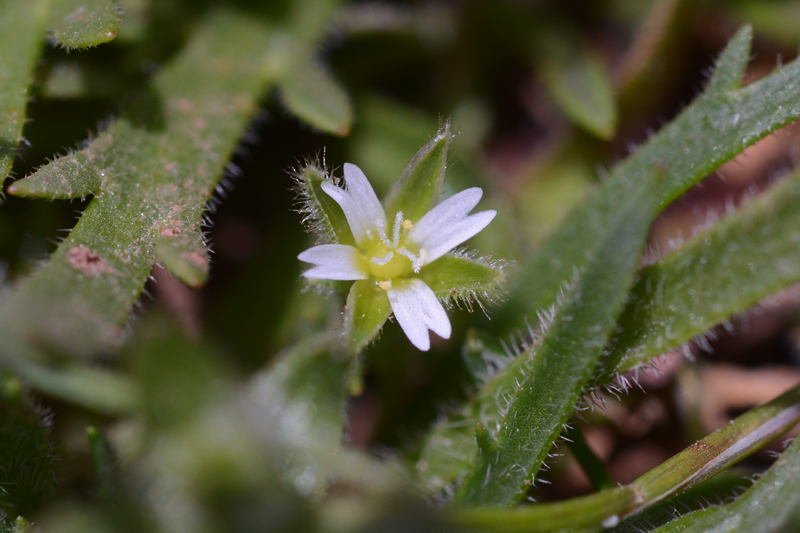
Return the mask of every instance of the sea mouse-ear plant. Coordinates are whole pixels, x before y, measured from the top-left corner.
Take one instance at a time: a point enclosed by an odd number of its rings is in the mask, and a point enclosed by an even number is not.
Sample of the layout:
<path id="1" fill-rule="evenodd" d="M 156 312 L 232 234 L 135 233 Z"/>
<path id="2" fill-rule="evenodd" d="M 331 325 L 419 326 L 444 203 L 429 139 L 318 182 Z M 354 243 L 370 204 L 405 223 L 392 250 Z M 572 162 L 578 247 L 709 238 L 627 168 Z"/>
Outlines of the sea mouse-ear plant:
<path id="1" fill-rule="evenodd" d="M 452 250 L 486 227 L 497 214 L 493 209 L 470 214 L 482 197 L 482 189 L 475 187 L 459 192 L 437 204 L 444 177 L 447 148 L 451 140 L 448 123 L 414 157 L 390 193 L 384 208 L 363 172 L 356 165 L 344 163 L 344 189 L 325 174 L 313 179 L 320 171 L 310 168 L 301 169 L 297 174 L 297 183 L 306 205 L 302 210 L 313 214 L 313 225 L 323 237 L 336 241 L 317 245 L 301 253 L 298 259 L 316 265 L 302 274 L 309 279 L 355 281 L 347 298 L 345 321 L 349 345 L 356 352 L 376 337 L 391 311 L 413 345 L 424 352 L 430 348 L 429 330 L 446 339 L 451 336 L 451 325 L 440 299 L 446 301 L 453 296 L 469 301 L 497 290 L 505 276 L 501 265 Z"/>

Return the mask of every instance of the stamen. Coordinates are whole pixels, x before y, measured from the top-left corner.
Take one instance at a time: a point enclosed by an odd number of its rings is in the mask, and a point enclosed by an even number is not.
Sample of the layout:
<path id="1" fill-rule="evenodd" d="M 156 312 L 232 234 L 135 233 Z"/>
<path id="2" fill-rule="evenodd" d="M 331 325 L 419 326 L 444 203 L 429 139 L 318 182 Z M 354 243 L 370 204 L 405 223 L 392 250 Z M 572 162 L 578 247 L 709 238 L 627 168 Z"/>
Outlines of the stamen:
<path id="1" fill-rule="evenodd" d="M 421 261 L 423 261 L 421 257 L 419 258 L 412 253 L 408 250 L 404 248 L 401 248 L 396 250 L 397 253 L 407 258 L 412 262 L 412 266 L 415 273 L 419 273 L 422 265 Z"/>
<path id="2" fill-rule="evenodd" d="M 403 220 L 403 215 L 402 211 L 398 211 L 395 217 L 395 220 L 393 228 L 393 244 L 392 248 L 396 248 L 399 244 L 400 232 L 402 226 Z"/>
<path id="3" fill-rule="evenodd" d="M 392 287 L 392 283 L 391 279 L 388 280 L 379 282 L 378 284 L 381 289 L 386 290 L 390 289 Z"/>
<path id="4" fill-rule="evenodd" d="M 384 223 L 382 219 L 376 219 L 374 223 L 378 231 L 378 234 L 381 241 L 387 248 L 393 249 L 396 246 L 392 246 L 386 234 Z"/>
<path id="5" fill-rule="evenodd" d="M 374 257 L 370 260 L 375 264 L 381 266 L 386 264 L 392 259 L 394 255 L 392 251 L 389 251 L 383 258 Z"/>
<path id="6" fill-rule="evenodd" d="M 406 219 L 402 221 L 402 227 L 407 230 L 411 230 L 414 226 L 412 222 L 410 220 Z"/>

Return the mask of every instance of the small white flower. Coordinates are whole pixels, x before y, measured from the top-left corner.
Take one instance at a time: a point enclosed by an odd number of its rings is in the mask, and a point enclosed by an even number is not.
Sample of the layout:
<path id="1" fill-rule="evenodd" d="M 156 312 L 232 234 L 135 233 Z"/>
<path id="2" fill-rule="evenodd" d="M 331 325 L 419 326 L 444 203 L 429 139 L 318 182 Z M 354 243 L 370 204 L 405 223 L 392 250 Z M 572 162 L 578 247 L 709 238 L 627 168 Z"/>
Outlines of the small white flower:
<path id="1" fill-rule="evenodd" d="M 322 183 L 322 189 L 342 207 L 357 246 L 329 244 L 312 247 L 298 256 L 299 260 L 316 265 L 303 274 L 306 278 L 336 280 L 374 280 L 377 286 L 386 291 L 391 307 L 398 322 L 411 342 L 421 350 L 426 351 L 430 348 L 429 329 L 445 339 L 450 337 L 451 327 L 447 314 L 431 288 L 415 275 L 428 265 L 485 228 L 497 214 L 491 210 L 468 215 L 482 197 L 482 189 L 475 187 L 458 193 L 437 205 L 417 221 L 405 219 L 402 212 L 398 212 L 390 228 L 384 210 L 363 172 L 356 165 L 345 163 L 344 168 L 346 190 L 327 182 Z"/>

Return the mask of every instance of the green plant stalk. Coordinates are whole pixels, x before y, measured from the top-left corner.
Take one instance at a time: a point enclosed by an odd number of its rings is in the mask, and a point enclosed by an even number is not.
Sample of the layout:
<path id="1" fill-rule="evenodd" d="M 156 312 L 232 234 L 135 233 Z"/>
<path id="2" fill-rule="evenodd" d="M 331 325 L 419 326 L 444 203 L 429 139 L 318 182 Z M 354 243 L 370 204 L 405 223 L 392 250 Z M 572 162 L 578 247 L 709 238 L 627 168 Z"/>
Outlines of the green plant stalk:
<path id="1" fill-rule="evenodd" d="M 542 532 L 574 527 L 610 526 L 629 516 L 701 482 L 750 455 L 784 433 L 800 420 L 800 387 L 796 387 L 768 403 L 746 413 L 711 435 L 691 446 L 628 485 L 561 502 L 521 506 L 511 509 L 489 508 L 462 509 L 451 511 L 452 516 L 461 523 L 486 530 L 522 533 Z"/>
<path id="2" fill-rule="evenodd" d="M 639 182 L 627 196 L 612 218 L 609 234 L 592 248 L 584 268 L 575 273 L 573 281 L 564 291 L 563 302 L 557 307 L 552 323 L 533 353 L 523 355 L 533 360 L 523 370 L 516 388 L 510 393 L 508 406 L 497 433 L 495 449 L 478 451 L 472 467 L 456 491 L 452 503 L 456 506 L 492 505 L 501 506 L 513 504 L 522 498 L 578 401 L 624 306 L 625 298 L 633 282 L 641 251 L 647 237 L 652 216 L 660 195 L 663 175 L 656 175 L 652 180 Z"/>
<path id="3" fill-rule="evenodd" d="M 731 40 L 718 61 L 712 77 L 704 91 L 690 106 L 614 169 L 597 194 L 570 215 L 523 268 L 509 302 L 493 316 L 494 330 L 506 334 L 523 325 L 525 315 L 531 317 L 554 302 L 562 284 L 569 280 L 574 268 L 579 268 L 586 262 L 585 253 L 609 231 L 610 219 L 633 184 L 650 179 L 658 172 L 666 171 L 665 184 L 657 211 L 663 209 L 711 172 L 768 134 L 800 117 L 800 61 L 796 60 L 745 87 L 741 87 L 741 80 L 749 58 L 752 30 L 745 26 Z"/>
<path id="4" fill-rule="evenodd" d="M 732 503 L 712 510 L 681 531 L 687 533 L 723 533 L 727 532 L 748 533 L 778 533 L 796 531 L 800 528 L 800 455 L 800 439 L 795 438 L 792 444 L 762 477 L 757 480 L 749 489 Z"/>
<path id="5" fill-rule="evenodd" d="M 771 295 L 800 281 L 800 170 L 701 233 L 640 272 L 639 279 L 619 320 L 619 331 L 612 339 L 601 363 L 602 369 L 592 380 L 597 385 L 609 382 L 615 375 L 639 365 L 704 333 L 737 313 L 742 312 Z"/>

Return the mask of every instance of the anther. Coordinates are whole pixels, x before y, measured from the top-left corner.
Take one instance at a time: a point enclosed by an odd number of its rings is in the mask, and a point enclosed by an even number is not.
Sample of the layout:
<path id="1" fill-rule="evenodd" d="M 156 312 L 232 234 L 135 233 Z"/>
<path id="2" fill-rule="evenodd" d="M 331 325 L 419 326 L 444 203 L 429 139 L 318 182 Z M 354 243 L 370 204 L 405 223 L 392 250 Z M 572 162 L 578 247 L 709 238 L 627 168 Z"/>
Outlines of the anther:
<path id="1" fill-rule="evenodd" d="M 402 221 L 402 227 L 407 230 L 411 230 L 414 226 L 412 222 L 410 220 L 406 219 Z"/>
<path id="2" fill-rule="evenodd" d="M 378 284 L 381 289 L 386 290 L 390 289 L 392 287 L 392 283 L 391 280 L 386 280 L 384 281 L 380 281 Z"/>

